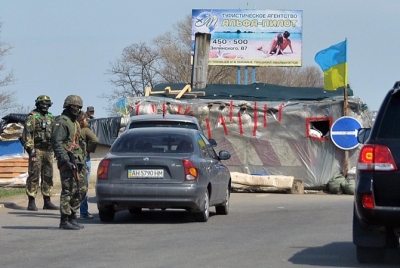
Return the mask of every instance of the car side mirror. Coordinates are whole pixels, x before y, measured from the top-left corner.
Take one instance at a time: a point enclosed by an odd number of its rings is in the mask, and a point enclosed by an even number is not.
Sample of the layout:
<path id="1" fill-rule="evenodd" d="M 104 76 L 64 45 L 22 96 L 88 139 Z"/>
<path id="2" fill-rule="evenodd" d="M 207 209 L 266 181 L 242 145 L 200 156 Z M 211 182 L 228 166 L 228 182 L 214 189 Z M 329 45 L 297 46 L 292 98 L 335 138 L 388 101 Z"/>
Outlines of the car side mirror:
<path id="1" fill-rule="evenodd" d="M 363 144 L 367 141 L 369 137 L 371 132 L 371 128 L 360 128 L 358 131 L 357 138 L 358 142 L 362 144 Z"/>
<path id="2" fill-rule="evenodd" d="M 211 147 L 216 147 L 217 146 L 217 142 L 213 139 L 208 139 L 208 140 L 210 144 L 211 145 L 213 146 Z"/>
<path id="3" fill-rule="evenodd" d="M 229 152 L 224 150 L 221 150 L 219 153 L 219 159 L 222 160 L 226 160 L 230 159 L 231 156 Z"/>

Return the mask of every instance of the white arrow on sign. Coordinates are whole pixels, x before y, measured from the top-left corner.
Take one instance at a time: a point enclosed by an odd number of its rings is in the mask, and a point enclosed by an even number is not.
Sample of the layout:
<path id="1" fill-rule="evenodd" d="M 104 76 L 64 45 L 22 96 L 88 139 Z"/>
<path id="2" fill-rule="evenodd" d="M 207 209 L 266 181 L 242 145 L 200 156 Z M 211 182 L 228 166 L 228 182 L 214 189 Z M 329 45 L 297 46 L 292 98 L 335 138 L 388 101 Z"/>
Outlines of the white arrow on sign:
<path id="1" fill-rule="evenodd" d="M 355 136 L 359 135 L 358 134 L 358 130 L 353 130 L 355 131 L 332 131 L 331 134 L 334 135 L 348 135 L 353 134 Z"/>

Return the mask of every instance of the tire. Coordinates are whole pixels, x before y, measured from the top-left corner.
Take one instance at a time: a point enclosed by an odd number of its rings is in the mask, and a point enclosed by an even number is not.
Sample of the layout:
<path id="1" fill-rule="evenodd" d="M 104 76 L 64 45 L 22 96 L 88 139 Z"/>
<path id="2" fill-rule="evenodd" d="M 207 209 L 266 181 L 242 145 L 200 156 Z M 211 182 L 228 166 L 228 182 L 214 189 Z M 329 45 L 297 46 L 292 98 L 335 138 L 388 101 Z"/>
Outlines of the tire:
<path id="1" fill-rule="evenodd" d="M 216 214 L 221 215 L 227 215 L 229 212 L 229 206 L 230 192 L 229 185 L 227 189 L 226 188 L 226 193 L 224 202 L 220 205 L 218 205 L 214 208 L 216 208 Z"/>
<path id="2" fill-rule="evenodd" d="M 385 254 L 385 248 L 378 248 L 368 247 L 356 246 L 356 248 L 357 260 L 361 263 L 379 263 L 383 262 Z"/>
<path id="3" fill-rule="evenodd" d="M 399 245 L 399 237 L 397 237 L 393 230 L 394 229 L 388 228 L 386 230 L 386 247 L 390 249 L 394 249 L 398 247 Z"/>
<path id="4" fill-rule="evenodd" d="M 194 217 L 197 222 L 207 222 L 209 218 L 209 212 L 210 206 L 209 194 L 208 189 L 206 189 L 204 199 L 203 205 L 200 207 L 201 211 L 199 212 L 194 212 Z"/>
<path id="5" fill-rule="evenodd" d="M 114 218 L 115 212 L 113 209 L 110 209 L 106 210 L 99 210 L 99 217 L 102 222 L 112 222 Z"/>
<path id="6" fill-rule="evenodd" d="M 142 208 L 132 208 L 134 209 L 129 209 L 129 212 L 132 214 L 140 214 L 142 212 Z"/>

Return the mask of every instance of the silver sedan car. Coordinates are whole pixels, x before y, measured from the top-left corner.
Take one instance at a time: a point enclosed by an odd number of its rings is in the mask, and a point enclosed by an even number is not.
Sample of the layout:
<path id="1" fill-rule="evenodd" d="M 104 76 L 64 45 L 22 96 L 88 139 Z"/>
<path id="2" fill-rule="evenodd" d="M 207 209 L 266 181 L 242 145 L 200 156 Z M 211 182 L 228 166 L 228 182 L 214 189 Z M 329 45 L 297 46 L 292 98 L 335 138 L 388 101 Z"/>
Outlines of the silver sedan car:
<path id="1" fill-rule="evenodd" d="M 230 171 L 220 161 L 230 159 L 230 153 L 222 149 L 217 155 L 207 138 L 199 130 L 178 128 L 150 127 L 127 130 L 115 141 L 109 152 L 99 164 L 97 174 L 96 194 L 100 220 L 104 222 L 112 222 L 116 212 L 122 210 L 128 210 L 132 213 L 140 213 L 143 208 L 156 209 L 184 209 L 193 213 L 195 220 L 201 222 L 206 222 L 209 217 L 209 210 L 211 206 L 215 206 L 216 214 L 225 215 L 229 213 L 229 203 L 231 184 Z"/>

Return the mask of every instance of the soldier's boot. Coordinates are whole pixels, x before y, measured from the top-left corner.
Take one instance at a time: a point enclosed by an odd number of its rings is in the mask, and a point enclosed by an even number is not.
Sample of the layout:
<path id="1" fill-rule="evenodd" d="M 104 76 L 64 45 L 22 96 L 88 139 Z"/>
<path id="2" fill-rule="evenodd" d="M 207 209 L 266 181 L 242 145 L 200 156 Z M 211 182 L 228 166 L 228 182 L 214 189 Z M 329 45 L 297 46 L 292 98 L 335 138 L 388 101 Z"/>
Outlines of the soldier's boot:
<path id="1" fill-rule="evenodd" d="M 28 196 L 29 202 L 28 200 L 28 205 L 27 210 L 34 211 L 38 211 L 38 207 L 37 209 L 35 202 L 35 198 L 31 196 Z"/>
<path id="2" fill-rule="evenodd" d="M 59 207 L 53 204 L 51 201 L 49 196 L 43 196 L 44 202 L 43 209 L 52 210 L 59 210 Z"/>
<path id="3" fill-rule="evenodd" d="M 59 229 L 70 230 L 80 230 L 79 226 L 74 225 L 69 222 L 68 219 L 68 215 L 61 214 L 61 217 Z"/>
<path id="4" fill-rule="evenodd" d="M 72 213 L 72 214 L 68 216 L 68 222 L 73 225 L 78 227 L 79 229 L 83 229 L 84 227 L 84 225 L 80 224 L 74 220 L 77 218 L 75 213 Z"/>

